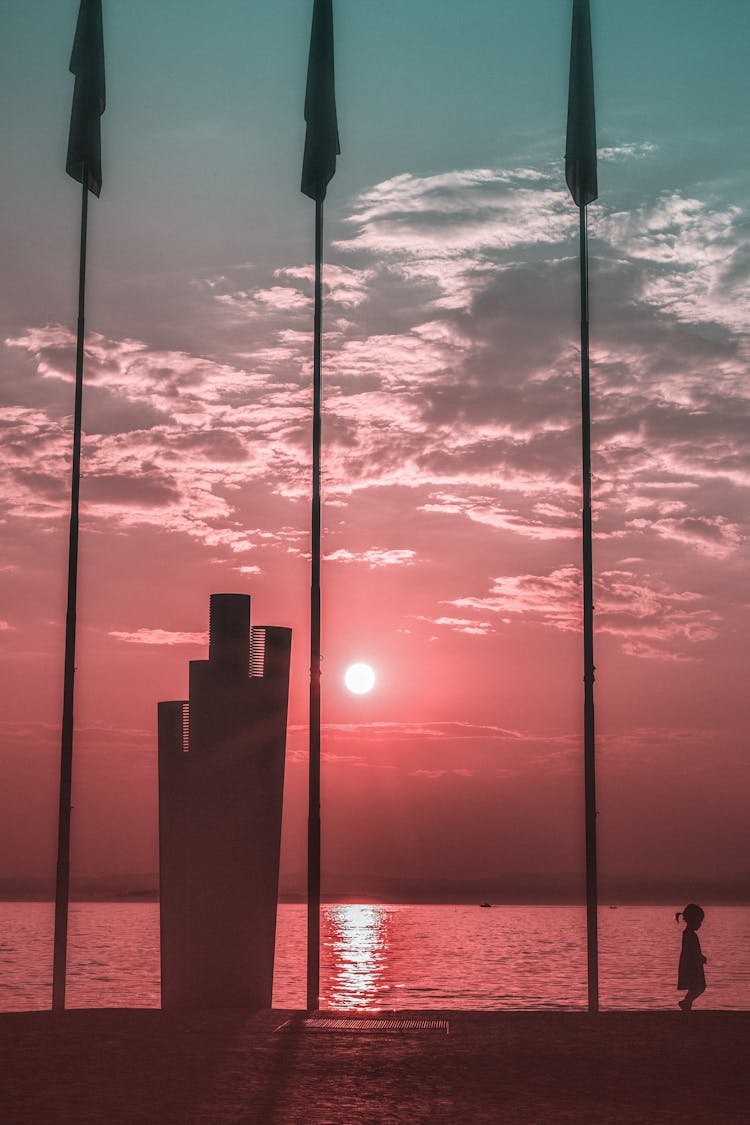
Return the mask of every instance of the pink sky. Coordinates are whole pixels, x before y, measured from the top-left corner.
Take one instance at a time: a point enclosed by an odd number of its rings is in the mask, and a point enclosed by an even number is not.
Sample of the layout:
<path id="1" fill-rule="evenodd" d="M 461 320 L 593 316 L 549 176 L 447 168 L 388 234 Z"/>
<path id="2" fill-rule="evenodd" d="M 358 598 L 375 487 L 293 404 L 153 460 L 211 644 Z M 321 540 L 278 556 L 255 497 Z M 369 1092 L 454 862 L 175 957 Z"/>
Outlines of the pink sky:
<path id="1" fill-rule="evenodd" d="M 330 883 L 379 875 L 435 879 L 583 870 L 582 687 L 577 219 L 562 177 L 566 47 L 548 77 L 561 115 L 475 160 L 458 161 L 438 120 L 425 123 L 425 147 L 405 162 L 394 131 L 381 160 L 352 128 L 327 202 L 324 388 L 323 693 L 324 861 Z M 105 119 L 105 187 L 92 209 L 83 463 L 73 841 L 74 875 L 156 871 L 156 703 L 187 694 L 187 661 L 205 657 L 209 593 L 250 592 L 254 622 L 294 628 L 284 852 L 286 876 L 304 870 L 308 637 L 312 211 L 297 190 L 298 135 L 277 158 L 295 170 L 275 206 L 273 161 L 245 182 L 249 221 L 221 211 L 238 177 L 174 178 L 167 196 L 160 176 L 194 143 L 204 152 L 245 152 L 198 112 L 147 141 L 166 156 L 137 198 L 106 172 L 128 155 L 124 99 L 113 97 Z M 596 639 L 600 865 L 603 877 L 672 876 L 680 905 L 697 877 L 730 877 L 747 885 L 746 802 L 749 776 L 745 676 L 748 623 L 748 195 L 741 162 L 684 164 L 674 122 L 614 96 L 611 67 L 601 80 L 600 200 L 590 208 Z M 18 159 L 10 241 L 19 269 L 7 273 L 2 335 L 2 527 L 0 634 L 3 695 L 0 876 L 54 871 L 74 353 L 76 191 L 58 166 L 38 220 Z M 343 689 L 343 671 L 354 659 L 371 662 L 379 679 L 371 695 L 355 699 Z M 69 82 L 62 67 L 57 129 L 65 136 Z M 288 93 L 301 136 L 301 95 Z M 341 42 L 365 15 L 353 9 Z M 342 89 L 355 84 L 344 62 Z"/>

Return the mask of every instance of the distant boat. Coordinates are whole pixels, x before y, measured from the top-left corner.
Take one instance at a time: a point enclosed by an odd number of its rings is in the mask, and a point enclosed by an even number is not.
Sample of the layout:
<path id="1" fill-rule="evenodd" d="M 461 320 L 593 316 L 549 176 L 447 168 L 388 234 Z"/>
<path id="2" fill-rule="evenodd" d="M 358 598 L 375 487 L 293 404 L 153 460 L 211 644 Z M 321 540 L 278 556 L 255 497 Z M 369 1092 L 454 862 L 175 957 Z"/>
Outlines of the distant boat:
<path id="1" fill-rule="evenodd" d="M 491 904 L 488 902 L 482 902 L 480 905 L 481 908 L 490 908 Z"/>
<path id="2" fill-rule="evenodd" d="M 611 910 L 615 910 L 619 908 L 615 905 L 610 905 L 609 908 Z"/>

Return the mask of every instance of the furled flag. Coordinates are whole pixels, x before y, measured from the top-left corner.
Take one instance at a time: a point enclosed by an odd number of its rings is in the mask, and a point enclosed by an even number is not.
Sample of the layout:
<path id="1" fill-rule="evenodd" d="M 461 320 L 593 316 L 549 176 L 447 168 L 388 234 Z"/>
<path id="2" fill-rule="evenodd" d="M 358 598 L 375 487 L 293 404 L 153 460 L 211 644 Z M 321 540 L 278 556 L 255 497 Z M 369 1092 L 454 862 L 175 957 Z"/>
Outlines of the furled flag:
<path id="1" fill-rule="evenodd" d="M 340 151 L 335 100 L 332 0 L 314 0 L 304 115 L 307 125 L 302 174 L 301 190 L 305 195 L 320 202 L 325 198 L 327 186 L 336 171 L 336 158 Z"/>
<path id="2" fill-rule="evenodd" d="M 69 70 L 76 76 L 71 116 L 66 166 L 67 173 L 82 184 L 85 176 L 88 189 L 99 197 L 102 184 L 100 118 L 105 109 L 105 85 L 102 7 L 102 0 L 81 0 Z"/>
<path id="3" fill-rule="evenodd" d="M 573 0 L 568 112 L 565 163 L 566 180 L 576 204 L 581 207 L 595 200 L 598 196 L 593 68 L 589 0 Z"/>

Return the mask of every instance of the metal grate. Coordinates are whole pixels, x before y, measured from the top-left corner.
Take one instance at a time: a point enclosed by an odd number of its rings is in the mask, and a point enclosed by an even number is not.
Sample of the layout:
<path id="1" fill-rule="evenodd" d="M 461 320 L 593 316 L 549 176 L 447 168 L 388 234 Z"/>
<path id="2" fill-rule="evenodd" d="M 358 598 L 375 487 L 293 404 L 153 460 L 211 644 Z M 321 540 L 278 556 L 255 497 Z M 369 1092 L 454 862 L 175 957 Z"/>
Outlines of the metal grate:
<path id="1" fill-rule="evenodd" d="M 250 652 L 250 664 L 249 673 L 251 677 L 263 677 L 265 662 L 266 630 L 266 626 L 253 626 L 251 629 Z"/>
<path id="2" fill-rule="evenodd" d="M 279 1027 L 276 1031 L 310 1031 L 315 1032 L 361 1034 L 413 1032 L 436 1032 L 449 1035 L 449 1025 L 447 1021 L 421 1018 L 387 1018 L 325 1017 L 305 1017 L 300 1021 L 290 1020 Z"/>
<path id="3" fill-rule="evenodd" d="M 188 752 L 190 748 L 190 724 L 189 720 L 190 710 L 188 702 L 183 702 L 182 707 L 182 748 L 183 752 Z"/>

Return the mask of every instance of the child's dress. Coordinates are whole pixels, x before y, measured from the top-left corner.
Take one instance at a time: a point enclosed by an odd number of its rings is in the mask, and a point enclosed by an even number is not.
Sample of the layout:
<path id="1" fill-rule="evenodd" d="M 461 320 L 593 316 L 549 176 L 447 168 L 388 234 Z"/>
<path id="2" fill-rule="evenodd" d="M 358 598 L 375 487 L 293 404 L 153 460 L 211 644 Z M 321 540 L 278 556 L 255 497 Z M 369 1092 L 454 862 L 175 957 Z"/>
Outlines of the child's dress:
<path id="1" fill-rule="evenodd" d="M 706 987 L 704 968 L 704 961 L 697 933 L 687 928 L 682 934 L 682 946 L 679 964 L 677 989 L 682 990 L 702 990 Z"/>

